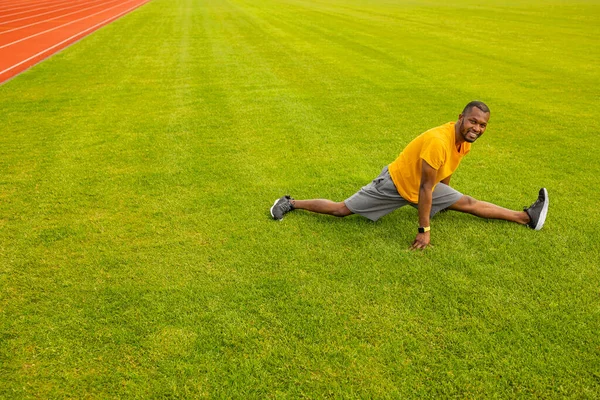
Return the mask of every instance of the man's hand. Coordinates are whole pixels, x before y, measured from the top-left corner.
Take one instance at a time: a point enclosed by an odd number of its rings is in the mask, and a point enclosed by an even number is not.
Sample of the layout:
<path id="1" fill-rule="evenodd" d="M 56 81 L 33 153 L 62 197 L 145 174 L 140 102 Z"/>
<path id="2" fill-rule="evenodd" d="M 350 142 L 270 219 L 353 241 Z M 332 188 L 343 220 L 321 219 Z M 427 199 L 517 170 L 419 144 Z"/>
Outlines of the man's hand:
<path id="1" fill-rule="evenodd" d="M 435 182 L 437 171 L 428 162 L 422 159 L 421 177 L 419 191 L 418 205 L 419 223 L 419 227 L 430 227 L 430 216 L 432 205 L 432 194 L 436 181 Z M 430 231 L 426 232 L 417 234 L 417 235 L 411 246 L 410 250 L 424 249 L 430 245 Z"/>
<path id="2" fill-rule="evenodd" d="M 430 231 L 423 233 L 418 233 L 410 248 L 410 250 L 424 249 L 430 245 Z"/>

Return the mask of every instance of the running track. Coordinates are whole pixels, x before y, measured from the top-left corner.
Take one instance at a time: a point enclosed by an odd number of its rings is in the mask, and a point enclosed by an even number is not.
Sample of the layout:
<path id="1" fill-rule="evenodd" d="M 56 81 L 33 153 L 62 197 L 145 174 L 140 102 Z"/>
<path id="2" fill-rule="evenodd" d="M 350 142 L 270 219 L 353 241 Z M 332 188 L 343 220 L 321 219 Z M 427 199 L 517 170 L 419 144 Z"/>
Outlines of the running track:
<path id="1" fill-rule="evenodd" d="M 105 25 L 123 16 L 149 1 L 150 0 L 0 0 L 0 84 L 64 48 L 79 40 Z"/>

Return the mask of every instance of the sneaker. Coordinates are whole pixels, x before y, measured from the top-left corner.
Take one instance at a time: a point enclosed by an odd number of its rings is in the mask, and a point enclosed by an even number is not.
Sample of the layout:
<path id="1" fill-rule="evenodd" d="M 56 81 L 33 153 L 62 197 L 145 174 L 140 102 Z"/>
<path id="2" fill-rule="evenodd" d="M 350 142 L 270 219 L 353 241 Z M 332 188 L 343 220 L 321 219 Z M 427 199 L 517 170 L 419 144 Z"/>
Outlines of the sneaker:
<path id="1" fill-rule="evenodd" d="M 275 220 L 279 220 L 283 219 L 283 215 L 295 209 L 291 202 L 292 198 L 286 195 L 276 200 L 270 210 L 271 215 Z"/>
<path id="2" fill-rule="evenodd" d="M 549 203 L 548 193 L 546 189 L 542 188 L 539 192 L 538 199 L 528 208 L 524 208 L 524 210 L 530 218 L 530 222 L 526 225 L 535 230 L 540 230 L 543 226 L 547 215 Z"/>

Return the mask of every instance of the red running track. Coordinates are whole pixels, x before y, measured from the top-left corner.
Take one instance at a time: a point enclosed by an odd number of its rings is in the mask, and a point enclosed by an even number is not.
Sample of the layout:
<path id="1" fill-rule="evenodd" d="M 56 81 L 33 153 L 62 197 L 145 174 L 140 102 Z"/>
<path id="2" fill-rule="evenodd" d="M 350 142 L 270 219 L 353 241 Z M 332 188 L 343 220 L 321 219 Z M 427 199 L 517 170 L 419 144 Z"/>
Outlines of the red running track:
<path id="1" fill-rule="evenodd" d="M 0 0 L 0 85 L 4 82 L 57 52 L 79 40 L 105 25 L 123 16 L 151 0 Z"/>

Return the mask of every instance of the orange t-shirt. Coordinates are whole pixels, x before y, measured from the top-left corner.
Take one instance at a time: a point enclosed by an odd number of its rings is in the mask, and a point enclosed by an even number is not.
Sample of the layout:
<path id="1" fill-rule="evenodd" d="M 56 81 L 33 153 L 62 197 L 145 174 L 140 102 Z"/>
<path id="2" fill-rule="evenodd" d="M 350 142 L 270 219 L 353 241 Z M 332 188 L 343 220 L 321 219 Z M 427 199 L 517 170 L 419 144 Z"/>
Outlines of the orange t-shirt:
<path id="1" fill-rule="evenodd" d="M 436 184 L 451 175 L 457 168 L 463 156 L 470 152 L 471 144 L 466 142 L 462 143 L 459 152 L 455 144 L 455 122 L 450 122 L 429 130 L 423 133 L 410 142 L 394 162 L 388 166 L 389 173 L 400 195 L 405 199 L 413 203 L 418 203 L 421 175 L 422 159 L 437 170 Z"/>

